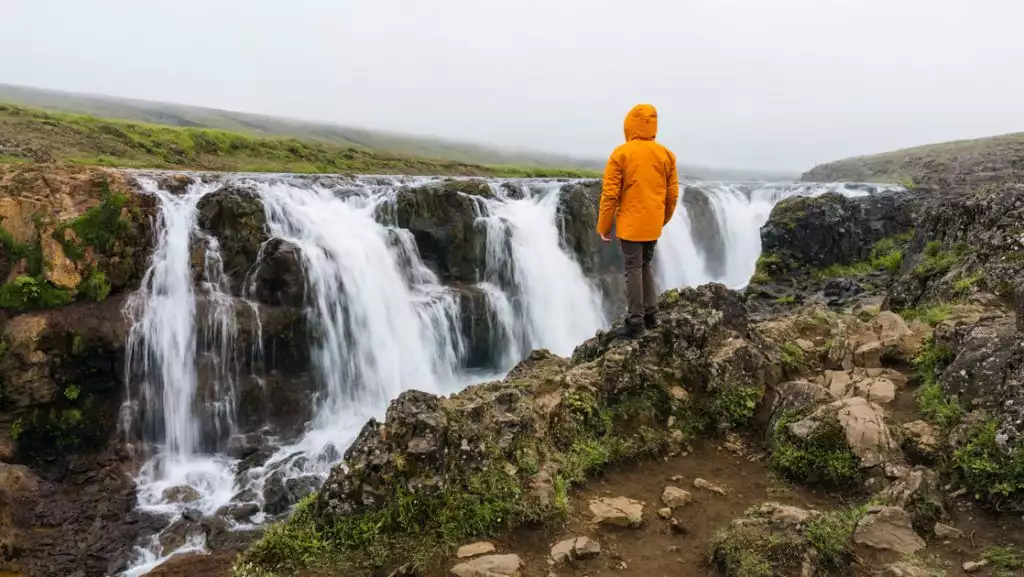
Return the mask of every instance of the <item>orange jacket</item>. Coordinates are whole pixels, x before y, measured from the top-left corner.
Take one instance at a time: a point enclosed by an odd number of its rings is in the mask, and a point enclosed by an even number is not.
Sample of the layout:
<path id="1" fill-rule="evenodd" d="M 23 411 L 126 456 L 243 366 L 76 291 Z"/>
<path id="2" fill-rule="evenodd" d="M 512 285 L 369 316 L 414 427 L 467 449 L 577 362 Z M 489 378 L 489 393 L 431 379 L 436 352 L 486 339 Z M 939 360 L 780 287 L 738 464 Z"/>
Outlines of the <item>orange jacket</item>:
<path id="1" fill-rule="evenodd" d="M 605 168 L 597 229 L 600 234 L 610 234 L 614 219 L 617 237 L 623 240 L 642 242 L 657 240 L 661 234 L 663 226 L 670 221 L 676 206 L 679 190 L 675 154 L 655 141 L 657 130 L 657 111 L 652 105 L 642 104 L 634 107 L 627 116 L 624 123 L 626 143 L 618 147 L 611 155 Z"/>

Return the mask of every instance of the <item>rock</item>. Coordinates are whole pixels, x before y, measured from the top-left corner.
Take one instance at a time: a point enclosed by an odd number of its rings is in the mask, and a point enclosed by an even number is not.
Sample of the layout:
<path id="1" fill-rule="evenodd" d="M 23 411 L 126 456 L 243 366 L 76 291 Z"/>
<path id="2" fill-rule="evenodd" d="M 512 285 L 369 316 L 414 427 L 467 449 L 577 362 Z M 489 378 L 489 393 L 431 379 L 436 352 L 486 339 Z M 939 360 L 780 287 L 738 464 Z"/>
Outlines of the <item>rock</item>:
<path id="1" fill-rule="evenodd" d="M 854 397 L 837 401 L 819 408 L 807 418 L 789 425 L 789 431 L 798 438 L 806 440 L 824 419 L 835 419 L 844 430 L 848 446 L 860 460 L 862 467 L 869 468 L 900 459 L 899 448 L 889 431 L 885 422 L 886 414 L 883 408 L 860 397 Z"/>
<path id="2" fill-rule="evenodd" d="M 874 378 L 860 381 L 856 385 L 856 395 L 874 403 L 885 404 L 891 403 L 895 398 L 896 390 L 893 382 L 884 378 Z"/>
<path id="3" fill-rule="evenodd" d="M 902 424 L 904 435 L 903 449 L 910 454 L 924 460 L 932 461 L 941 455 L 941 447 L 939 434 L 936 428 L 923 420 Z"/>
<path id="4" fill-rule="evenodd" d="M 701 478 L 694 479 L 693 486 L 696 488 L 706 490 L 717 494 L 723 496 L 727 495 L 727 491 L 723 488 L 717 485 L 711 483 Z"/>
<path id="5" fill-rule="evenodd" d="M 682 192 L 682 202 L 693 225 L 691 230 L 695 247 L 701 255 L 708 274 L 715 279 L 723 276 L 727 253 L 725 236 L 719 226 L 719 220 L 714 211 L 708 192 L 697 186 L 685 185 Z"/>
<path id="6" fill-rule="evenodd" d="M 198 501 L 202 499 L 202 495 L 195 489 L 189 486 L 178 486 L 169 488 L 164 491 L 162 496 L 164 501 L 172 503 L 190 503 Z"/>
<path id="7" fill-rule="evenodd" d="M 236 296 L 241 296 L 247 274 L 254 266 L 269 235 L 264 208 L 257 192 L 246 185 L 229 184 L 204 196 L 196 206 L 198 227 L 216 239 L 217 246 L 231 293 Z M 205 255 L 201 253 L 192 257 L 199 261 L 195 269 L 202 270 Z"/>
<path id="8" fill-rule="evenodd" d="M 673 513 L 671 508 L 667 507 L 663 507 L 665 508 L 659 509 L 658 514 L 661 519 L 667 520 L 671 518 Z"/>
<path id="9" fill-rule="evenodd" d="M 494 544 L 489 542 L 478 542 L 460 547 L 457 551 L 456 556 L 459 559 L 471 558 L 496 552 L 496 548 Z"/>
<path id="10" fill-rule="evenodd" d="M 503 577 L 518 576 L 523 563 L 518 555 L 511 554 L 509 555 L 493 555 L 482 557 L 457 565 L 451 569 L 451 573 L 457 577 Z"/>
<path id="11" fill-rule="evenodd" d="M 601 548 L 600 544 L 586 537 L 578 537 L 559 542 L 551 550 L 551 559 L 557 564 L 569 563 L 578 560 L 582 560 L 592 558 L 599 556 L 601 552 Z"/>
<path id="12" fill-rule="evenodd" d="M 877 577 L 933 577 L 935 574 L 931 571 L 908 562 L 897 562 L 889 565 L 882 571 L 877 574 Z"/>
<path id="13" fill-rule="evenodd" d="M 888 505 L 901 508 L 912 513 L 912 521 L 915 529 L 923 534 L 928 532 L 938 520 L 948 519 L 940 475 L 931 470 L 921 466 L 909 471 L 878 495 L 880 501 Z"/>
<path id="14" fill-rule="evenodd" d="M 593 523 L 599 525 L 605 525 L 623 527 L 636 527 L 642 524 L 643 503 L 635 500 L 623 497 L 616 498 L 602 498 L 590 501 L 589 508 L 593 516 Z"/>
<path id="15" fill-rule="evenodd" d="M 671 509 L 682 507 L 692 502 L 692 497 L 690 493 L 686 491 L 673 486 L 669 486 L 664 489 L 662 496 L 663 503 Z"/>
<path id="16" fill-rule="evenodd" d="M 903 509 L 896 507 L 885 507 L 876 513 L 870 513 L 860 520 L 854 533 L 854 543 L 878 549 L 889 550 L 906 555 L 913 554 L 925 548 L 926 544 L 913 529 L 910 515 Z"/>
<path id="17" fill-rule="evenodd" d="M 881 343 L 877 342 L 870 342 L 862 345 L 855 350 L 854 355 L 854 361 L 857 366 L 867 368 L 882 368 L 882 357 L 883 349 Z"/>
<path id="18" fill-rule="evenodd" d="M 781 384 L 776 388 L 769 425 L 769 429 L 774 429 L 779 420 L 792 411 L 817 406 L 834 401 L 838 398 L 823 386 L 805 381 L 792 381 Z"/>
<path id="19" fill-rule="evenodd" d="M 936 536 L 945 539 L 949 539 L 953 540 L 958 539 L 962 539 L 964 535 L 963 531 L 942 523 L 936 523 L 933 530 Z"/>
<path id="20" fill-rule="evenodd" d="M 982 561 L 974 562 L 969 561 L 963 563 L 962 567 L 964 572 L 969 574 L 976 573 L 988 565 L 987 561 L 983 560 Z"/>
<path id="21" fill-rule="evenodd" d="M 216 516 L 228 517 L 236 521 L 243 522 L 249 521 L 251 518 L 260 512 L 260 506 L 255 503 L 247 503 L 243 504 L 229 504 L 217 510 Z"/>
<path id="22" fill-rule="evenodd" d="M 762 518 L 770 520 L 773 525 L 781 527 L 793 527 L 801 525 L 807 521 L 812 516 L 812 512 L 796 507 L 773 502 L 766 502 L 752 510 L 757 518 Z"/>

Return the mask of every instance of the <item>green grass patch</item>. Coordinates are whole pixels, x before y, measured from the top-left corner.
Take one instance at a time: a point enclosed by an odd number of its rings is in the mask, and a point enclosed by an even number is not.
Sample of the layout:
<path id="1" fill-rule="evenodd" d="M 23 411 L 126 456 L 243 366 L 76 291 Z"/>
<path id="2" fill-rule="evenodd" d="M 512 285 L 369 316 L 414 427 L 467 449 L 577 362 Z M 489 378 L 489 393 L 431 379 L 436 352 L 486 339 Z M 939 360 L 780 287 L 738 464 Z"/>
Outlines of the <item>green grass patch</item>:
<path id="1" fill-rule="evenodd" d="M 867 506 L 836 510 L 813 517 L 808 520 L 804 535 L 808 542 L 818 553 L 821 565 L 828 570 L 843 570 L 848 568 L 853 557 L 853 534 L 858 523 L 867 513 Z"/>
<path id="2" fill-rule="evenodd" d="M 966 443 L 954 451 L 952 462 L 954 472 L 974 493 L 976 498 L 998 508 L 1002 502 L 1008 499 L 1019 500 L 1024 492 L 1024 442 L 1018 441 L 1015 446 L 1005 448 L 1000 445 L 997 439 L 1000 425 L 998 420 L 989 419 L 972 427 L 968 432 Z"/>
<path id="3" fill-rule="evenodd" d="M 710 412 L 716 423 L 727 423 L 734 427 L 744 427 L 752 421 L 757 407 L 764 396 L 764 390 L 756 387 L 737 387 L 732 389 L 721 391 L 710 400 Z"/>
<path id="4" fill-rule="evenodd" d="M 921 321 L 930 325 L 935 326 L 949 318 L 952 314 L 953 306 L 951 303 L 941 303 L 935 305 L 905 309 L 898 312 L 907 322 Z"/>
<path id="5" fill-rule="evenodd" d="M 967 247 L 960 243 L 946 249 L 940 241 L 931 241 L 925 247 L 923 260 L 913 269 L 913 275 L 919 278 L 928 278 L 942 275 L 949 271 L 967 252 Z"/>
<path id="6" fill-rule="evenodd" d="M 1024 555 L 1016 548 L 1012 546 L 995 546 L 986 549 L 983 555 L 983 559 L 996 571 L 997 576 L 1001 577 L 1004 576 L 1018 575 L 1020 571 L 1024 571 Z"/>
<path id="7" fill-rule="evenodd" d="M 898 273 L 904 258 L 903 245 L 912 238 L 914 232 L 909 232 L 884 238 L 875 243 L 870 256 L 867 260 L 847 265 L 837 264 L 815 272 L 813 276 L 817 280 L 826 280 L 834 278 L 853 277 L 861 276 L 884 270 L 890 274 Z"/>
<path id="8" fill-rule="evenodd" d="M 985 276 L 983 271 L 980 270 L 972 274 L 961 278 L 956 281 L 953 288 L 955 294 L 961 297 L 969 295 L 975 287 Z"/>
<path id="9" fill-rule="evenodd" d="M 782 305 L 788 305 L 796 303 L 796 297 L 793 295 L 786 295 L 776 298 L 775 300 L 776 303 Z"/>
<path id="10" fill-rule="evenodd" d="M 786 342 L 780 346 L 782 367 L 790 374 L 798 373 L 806 370 L 807 366 L 806 356 L 803 350 L 795 342 Z"/>
<path id="11" fill-rule="evenodd" d="M 771 465 L 774 470 L 787 479 L 813 485 L 819 485 L 832 489 L 851 489 L 859 486 L 863 476 L 858 458 L 847 445 L 845 431 L 835 418 L 826 418 L 803 440 L 790 432 L 789 425 L 801 420 L 804 415 L 798 412 L 784 416 L 779 422 L 773 435 Z"/>
<path id="12" fill-rule="evenodd" d="M 77 289 L 79 294 L 91 300 L 98 302 L 103 302 L 110 294 L 112 287 L 105 274 L 101 271 L 94 271 L 93 270 L 89 276 L 82 280 Z"/>
<path id="13" fill-rule="evenodd" d="M 940 426 L 945 432 L 959 424 L 965 412 L 956 398 L 946 394 L 939 380 L 942 373 L 955 357 L 954 353 L 948 346 L 937 344 L 932 336 L 928 336 L 921 350 L 915 358 L 914 363 L 922 383 L 914 393 L 921 414 L 928 420 Z"/>

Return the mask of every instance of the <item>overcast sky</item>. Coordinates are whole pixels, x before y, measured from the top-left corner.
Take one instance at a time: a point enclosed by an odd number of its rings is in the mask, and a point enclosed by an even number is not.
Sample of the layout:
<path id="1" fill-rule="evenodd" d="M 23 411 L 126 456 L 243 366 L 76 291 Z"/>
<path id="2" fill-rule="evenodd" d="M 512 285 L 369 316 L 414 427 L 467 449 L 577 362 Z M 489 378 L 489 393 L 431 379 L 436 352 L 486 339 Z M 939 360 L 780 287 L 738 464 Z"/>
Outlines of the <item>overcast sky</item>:
<path id="1" fill-rule="evenodd" d="M 842 157 L 943 140 L 1024 130 L 1024 0 L 43 0 L 0 0 L 0 82 L 198 105 L 434 135 L 603 158 L 622 138 L 622 118 L 634 103 L 649 102 L 659 107 L 660 140 L 676 150 L 681 162 L 725 167 L 799 170 Z"/>

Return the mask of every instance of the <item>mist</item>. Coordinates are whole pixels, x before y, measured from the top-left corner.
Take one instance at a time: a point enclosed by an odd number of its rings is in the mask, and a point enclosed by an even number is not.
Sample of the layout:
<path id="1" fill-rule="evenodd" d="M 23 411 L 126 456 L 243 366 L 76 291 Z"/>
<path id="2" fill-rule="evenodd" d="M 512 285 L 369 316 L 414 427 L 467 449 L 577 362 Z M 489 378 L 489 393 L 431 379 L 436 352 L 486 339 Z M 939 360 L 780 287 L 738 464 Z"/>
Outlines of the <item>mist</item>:
<path id="1" fill-rule="evenodd" d="M 774 0 L 638 0 L 630 3 L 606 0 L 435 0 L 429 1 L 229 0 L 156 3 L 133 0 L 0 0 L 0 82 L 245 111 L 603 159 L 622 139 L 622 119 L 633 103 L 650 102 L 659 108 L 659 140 L 675 150 L 682 163 L 720 167 L 801 171 L 821 162 L 931 142 L 1024 131 L 1024 76 L 1018 73 L 1024 58 L 1024 4 L 1016 0 Z"/>

